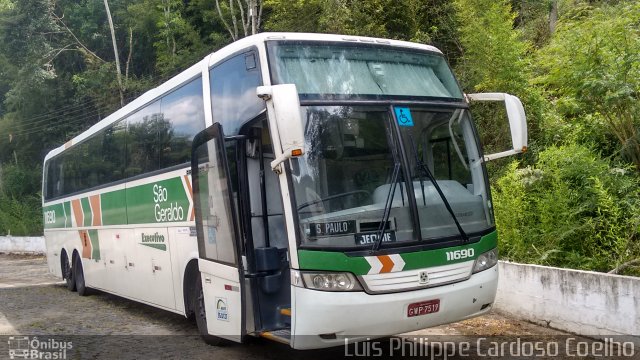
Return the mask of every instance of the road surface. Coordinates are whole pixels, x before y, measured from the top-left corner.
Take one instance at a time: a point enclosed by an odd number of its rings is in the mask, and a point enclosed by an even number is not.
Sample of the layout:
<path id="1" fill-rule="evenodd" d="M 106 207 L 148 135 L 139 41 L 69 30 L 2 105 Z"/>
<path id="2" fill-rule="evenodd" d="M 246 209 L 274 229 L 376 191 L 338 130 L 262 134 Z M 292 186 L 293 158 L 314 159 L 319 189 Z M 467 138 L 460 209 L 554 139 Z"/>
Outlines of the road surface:
<path id="1" fill-rule="evenodd" d="M 45 257 L 0 254 L 0 337 L 8 338 L 12 336 L 10 341 L 0 341 L 0 358 L 7 356 L 5 346 L 16 347 L 19 340 L 31 341 L 34 345 L 50 343 L 63 344 L 70 342 L 71 348 L 59 352 L 67 358 L 149 358 L 242 359 L 324 359 L 386 353 L 392 347 L 398 345 L 401 338 L 386 339 L 379 343 L 373 341 L 360 347 L 338 348 L 308 351 L 295 351 L 285 346 L 262 339 L 251 339 L 245 344 L 234 344 L 222 347 L 212 347 L 205 344 L 199 339 L 195 324 L 182 316 L 148 306 L 116 296 L 99 292 L 85 298 L 68 291 L 61 280 L 48 274 Z M 514 340 L 519 336 L 529 339 L 564 339 L 569 334 L 506 317 L 494 312 L 485 316 L 465 321 L 406 334 L 407 339 L 426 339 L 428 350 L 432 352 L 444 350 L 435 348 L 445 341 L 470 342 L 472 355 L 478 355 L 479 350 L 472 347 L 490 347 L 492 339 Z M 410 345 L 403 345 L 406 351 L 414 351 L 414 355 L 421 355 Z M 452 356 L 447 358 L 478 358 L 479 356 Z M 480 336 L 489 338 L 479 343 Z M 421 358 L 431 358 L 423 353 Z"/>

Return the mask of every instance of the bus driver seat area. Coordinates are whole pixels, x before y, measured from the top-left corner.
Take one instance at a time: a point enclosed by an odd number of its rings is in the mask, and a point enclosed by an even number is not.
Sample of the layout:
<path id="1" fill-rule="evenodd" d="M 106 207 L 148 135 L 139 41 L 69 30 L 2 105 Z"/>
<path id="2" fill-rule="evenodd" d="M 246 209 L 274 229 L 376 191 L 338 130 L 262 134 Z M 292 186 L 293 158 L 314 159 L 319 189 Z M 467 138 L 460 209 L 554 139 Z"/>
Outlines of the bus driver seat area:
<path id="1" fill-rule="evenodd" d="M 290 307 L 290 276 L 288 258 L 288 241 L 286 233 L 279 184 L 277 176 L 271 169 L 270 162 L 275 159 L 266 120 L 257 120 L 249 130 L 249 135 L 246 145 L 246 161 L 250 208 L 249 211 L 251 235 L 253 244 L 255 274 L 251 274 L 252 294 L 253 307 L 256 319 L 256 331 L 267 330 L 286 329 L 290 327 L 290 317 L 282 314 L 287 314 Z"/>

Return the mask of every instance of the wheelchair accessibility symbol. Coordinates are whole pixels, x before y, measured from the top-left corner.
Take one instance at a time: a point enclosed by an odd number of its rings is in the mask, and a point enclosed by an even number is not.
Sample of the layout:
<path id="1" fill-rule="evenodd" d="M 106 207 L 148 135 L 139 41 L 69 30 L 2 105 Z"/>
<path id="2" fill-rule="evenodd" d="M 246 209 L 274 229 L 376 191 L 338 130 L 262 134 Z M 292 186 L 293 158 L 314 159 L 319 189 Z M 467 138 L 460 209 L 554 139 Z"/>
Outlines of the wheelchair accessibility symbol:
<path id="1" fill-rule="evenodd" d="M 411 113 L 409 108 L 405 107 L 395 107 L 394 109 L 397 121 L 400 126 L 414 126 Z"/>

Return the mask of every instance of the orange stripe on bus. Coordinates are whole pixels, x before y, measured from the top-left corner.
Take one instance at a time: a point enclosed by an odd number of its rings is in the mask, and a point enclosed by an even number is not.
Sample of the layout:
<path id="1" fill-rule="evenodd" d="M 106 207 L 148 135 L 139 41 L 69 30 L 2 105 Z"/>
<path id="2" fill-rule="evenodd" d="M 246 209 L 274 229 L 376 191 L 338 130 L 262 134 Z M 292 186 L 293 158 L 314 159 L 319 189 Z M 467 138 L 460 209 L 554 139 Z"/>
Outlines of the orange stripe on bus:
<path id="1" fill-rule="evenodd" d="M 99 195 L 94 195 L 89 197 L 92 213 L 92 226 L 100 226 L 102 225 L 101 220 L 102 220 L 101 213 L 101 206 L 100 195 L 98 194 Z"/>
<path id="2" fill-rule="evenodd" d="M 71 205 L 73 214 L 76 221 L 76 226 L 81 228 L 84 224 L 84 215 L 83 213 L 80 199 L 74 199 L 76 200 L 71 200 Z"/>
<path id="3" fill-rule="evenodd" d="M 194 207 L 195 205 L 193 197 L 193 192 L 191 182 L 189 181 L 189 177 L 188 175 L 184 175 L 185 182 L 187 186 L 188 192 L 189 197 L 193 205 L 194 205 L 192 211 L 190 215 L 189 220 L 192 221 L 195 219 L 195 209 Z"/>
<path id="4" fill-rule="evenodd" d="M 383 266 L 382 267 L 380 271 L 380 273 L 386 273 L 390 272 L 393 268 L 394 264 L 393 260 L 388 256 L 386 255 L 380 255 L 382 256 L 377 256 L 378 259 Z"/>
<path id="5" fill-rule="evenodd" d="M 79 233 L 82 246 L 82 258 L 90 259 L 91 257 L 91 242 L 90 237 L 87 230 L 78 230 Z"/>

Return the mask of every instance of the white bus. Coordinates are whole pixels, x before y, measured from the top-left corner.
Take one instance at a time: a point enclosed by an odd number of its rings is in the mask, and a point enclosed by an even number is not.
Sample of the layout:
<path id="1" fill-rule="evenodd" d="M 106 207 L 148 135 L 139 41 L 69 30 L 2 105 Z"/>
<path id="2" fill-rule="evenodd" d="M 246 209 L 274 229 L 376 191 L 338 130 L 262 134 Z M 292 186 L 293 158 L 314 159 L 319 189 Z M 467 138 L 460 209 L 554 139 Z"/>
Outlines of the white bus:
<path id="1" fill-rule="evenodd" d="M 484 161 L 525 151 L 527 140 L 525 116 L 520 100 L 508 94 L 463 94 L 441 52 L 432 46 L 392 40 L 350 36 L 294 33 L 263 33 L 240 40 L 212 54 L 160 86 L 148 92 L 48 154 L 44 160 L 43 207 L 49 271 L 65 279 L 69 289 L 85 296 L 89 289 L 97 289 L 194 318 L 204 341 L 214 344 L 229 340 L 241 342 L 248 336 L 263 336 L 303 349 L 334 346 L 368 337 L 385 336 L 462 320 L 489 312 L 497 288 L 497 236 Z M 504 101 L 514 148 L 498 154 L 484 155 L 469 110 L 469 101 Z"/>

